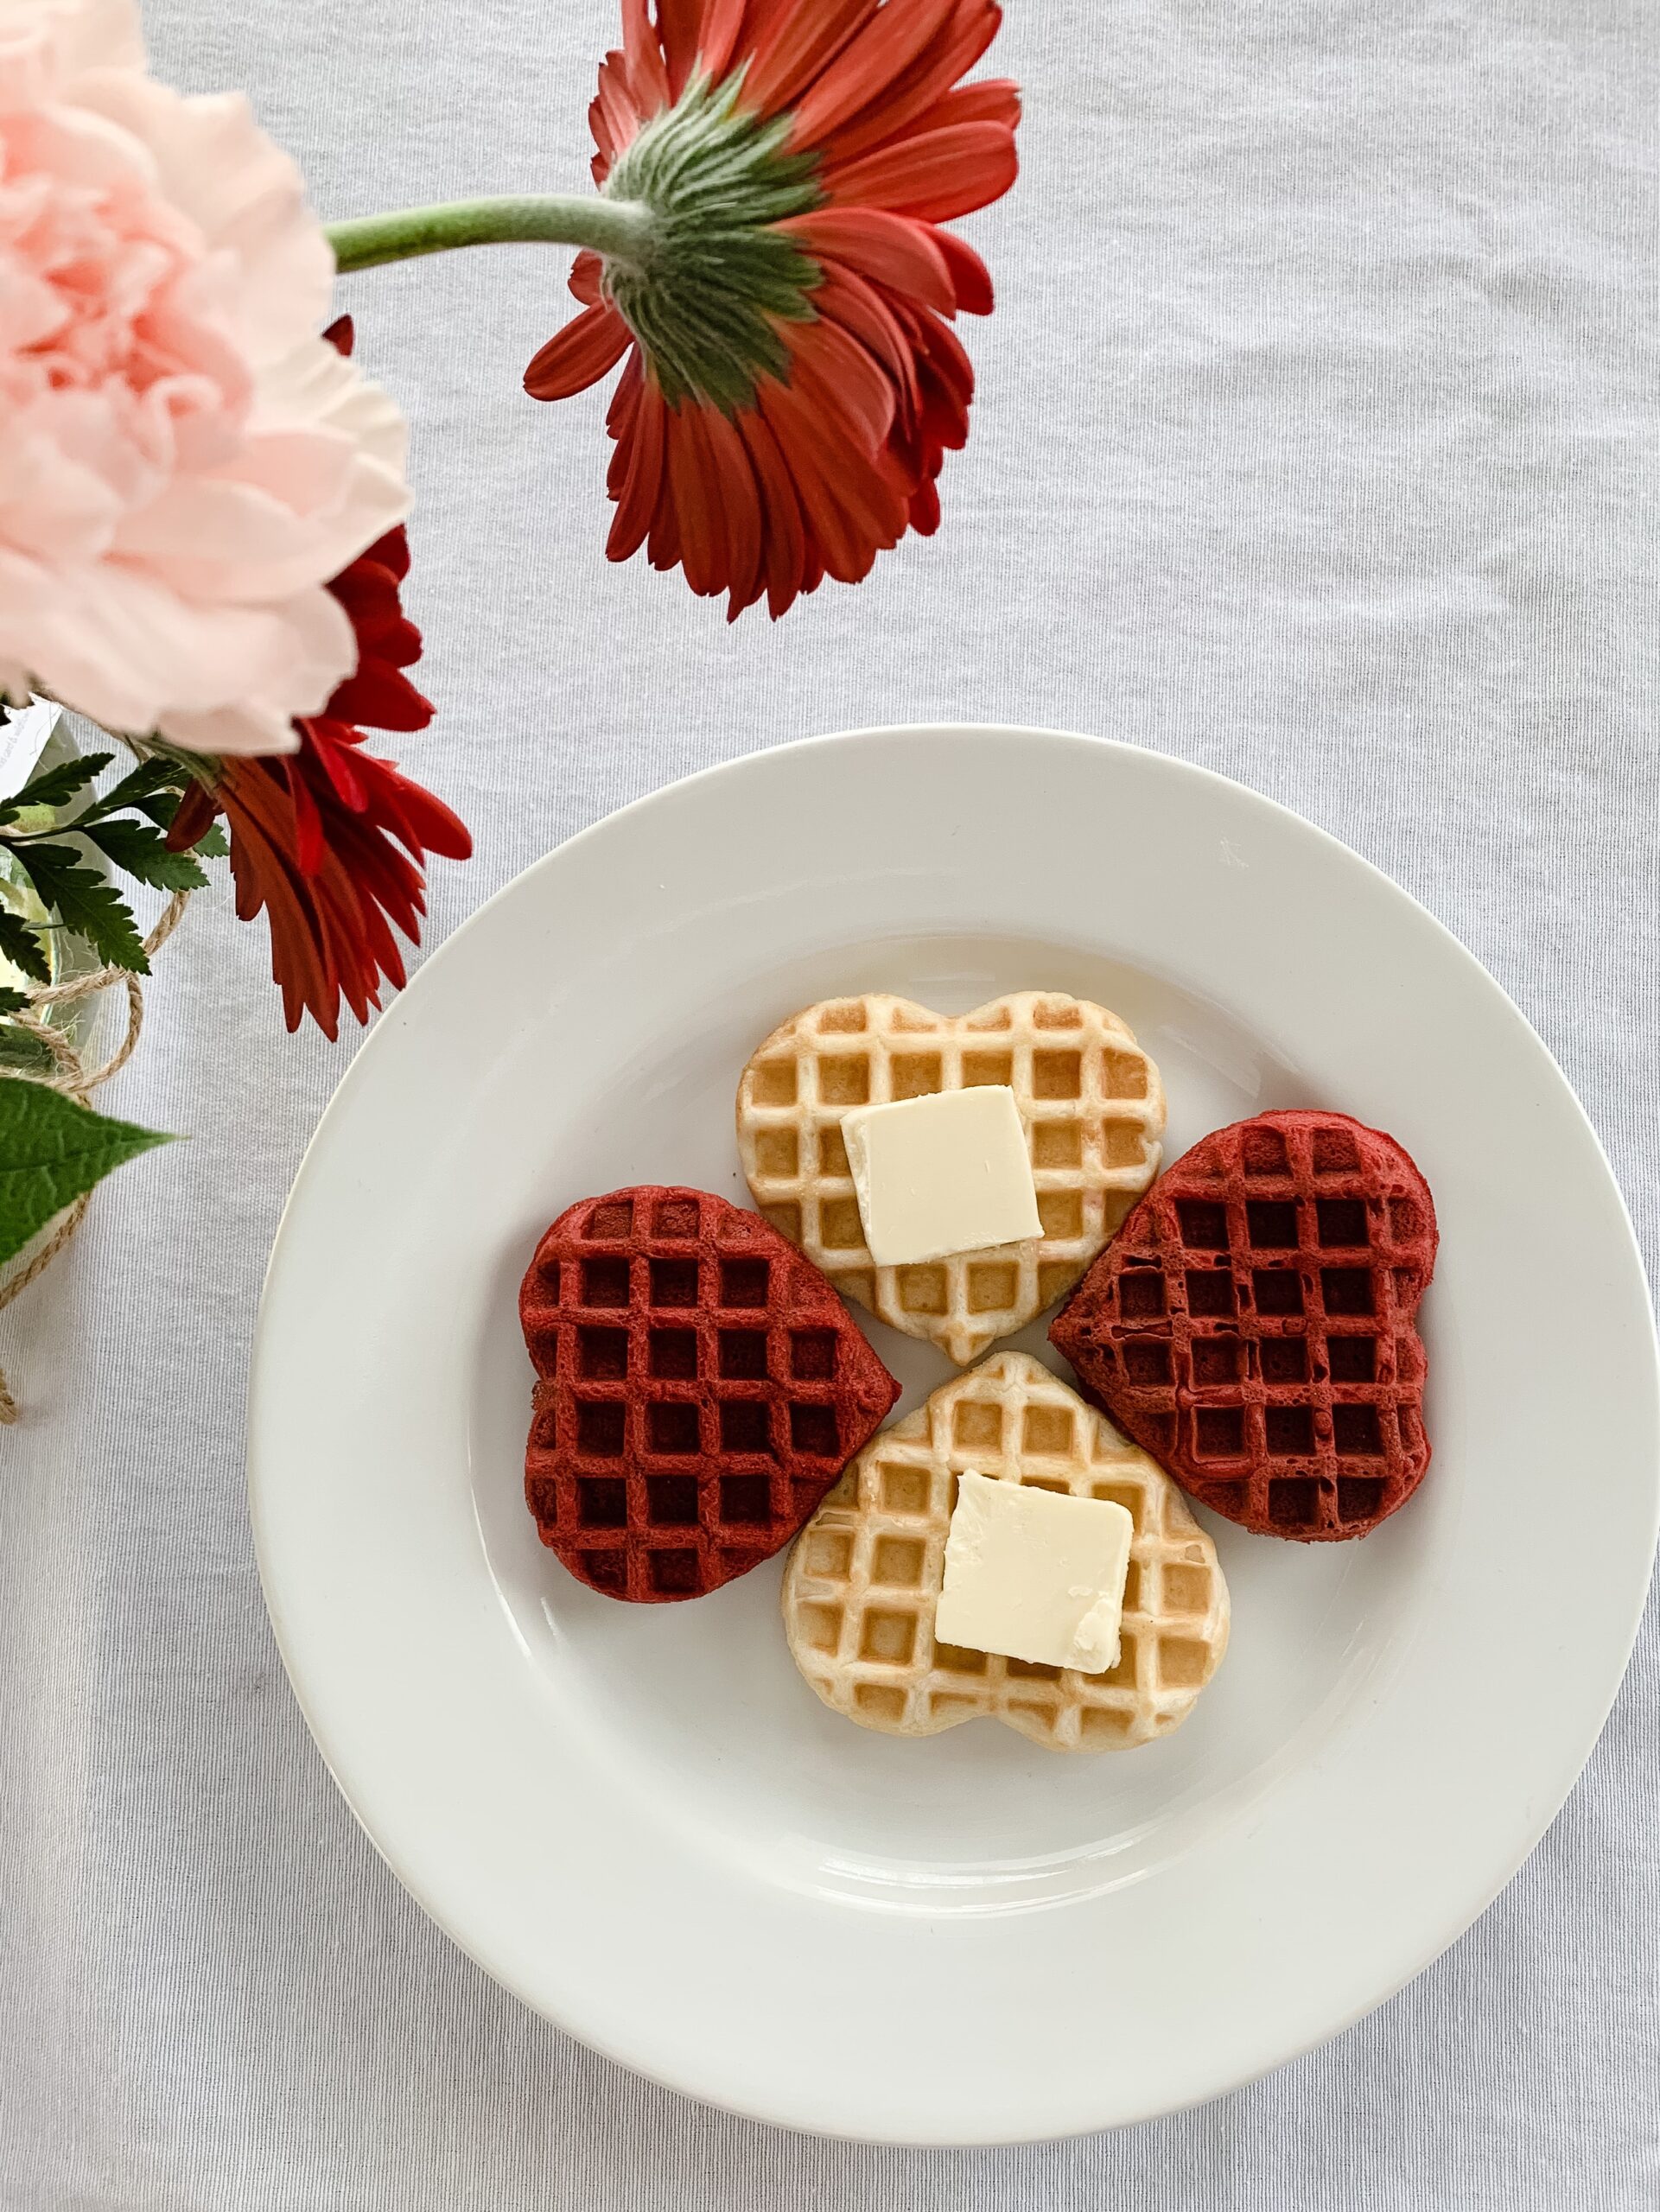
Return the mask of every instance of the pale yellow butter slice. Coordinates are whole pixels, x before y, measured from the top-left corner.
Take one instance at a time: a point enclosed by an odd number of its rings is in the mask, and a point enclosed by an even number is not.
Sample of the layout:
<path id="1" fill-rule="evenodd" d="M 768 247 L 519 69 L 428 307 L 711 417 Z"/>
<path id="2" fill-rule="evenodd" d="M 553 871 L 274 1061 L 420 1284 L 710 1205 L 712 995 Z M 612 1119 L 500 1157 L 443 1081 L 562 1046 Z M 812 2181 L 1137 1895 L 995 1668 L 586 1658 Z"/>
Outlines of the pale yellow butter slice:
<path id="1" fill-rule="evenodd" d="M 936 1642 L 1091 1674 L 1108 1671 L 1118 1662 L 1122 1612 L 1134 1526 L 1132 1515 L 1121 1504 L 990 1478 L 971 1471 L 963 1473 L 947 1538 L 942 1593 L 936 1608 Z"/>
<path id="2" fill-rule="evenodd" d="M 1027 1144 L 1014 1093 L 1008 1085 L 989 1085 L 934 1093 L 900 1102 L 851 1109 L 840 1125 L 868 1249 L 878 1266 L 900 1266 L 1039 1237 L 1041 1230 Z"/>

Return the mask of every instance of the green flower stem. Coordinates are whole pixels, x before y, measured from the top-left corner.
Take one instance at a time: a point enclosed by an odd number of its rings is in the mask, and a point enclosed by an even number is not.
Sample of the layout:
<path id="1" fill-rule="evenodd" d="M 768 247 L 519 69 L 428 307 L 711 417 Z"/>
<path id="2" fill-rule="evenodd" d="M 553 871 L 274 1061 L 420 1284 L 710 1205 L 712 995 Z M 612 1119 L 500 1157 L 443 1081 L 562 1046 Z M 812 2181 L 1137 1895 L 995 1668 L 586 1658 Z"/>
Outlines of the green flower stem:
<path id="1" fill-rule="evenodd" d="M 479 245 L 542 242 L 588 249 L 638 267 L 646 262 L 655 225 L 651 209 L 641 201 L 599 196 L 534 195 L 495 197 L 454 202 L 346 220 L 326 227 L 342 274 L 406 258 Z"/>

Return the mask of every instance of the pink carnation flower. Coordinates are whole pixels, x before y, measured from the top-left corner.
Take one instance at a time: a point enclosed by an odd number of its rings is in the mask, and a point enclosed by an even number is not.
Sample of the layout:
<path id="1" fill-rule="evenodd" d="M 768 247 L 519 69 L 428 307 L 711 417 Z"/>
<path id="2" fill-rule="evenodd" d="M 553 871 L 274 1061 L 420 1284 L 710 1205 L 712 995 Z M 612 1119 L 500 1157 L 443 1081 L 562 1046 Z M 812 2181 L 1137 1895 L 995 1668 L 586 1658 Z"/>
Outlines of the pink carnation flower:
<path id="1" fill-rule="evenodd" d="M 215 753 L 291 751 L 293 717 L 317 712 L 355 664 L 353 626 L 327 583 L 405 514 L 404 426 L 392 402 L 321 337 L 334 265 L 294 164 L 261 131 L 240 94 L 187 99 L 149 79 L 132 0 L 0 0 L 0 693 L 23 697 L 32 683 L 111 729 Z"/>

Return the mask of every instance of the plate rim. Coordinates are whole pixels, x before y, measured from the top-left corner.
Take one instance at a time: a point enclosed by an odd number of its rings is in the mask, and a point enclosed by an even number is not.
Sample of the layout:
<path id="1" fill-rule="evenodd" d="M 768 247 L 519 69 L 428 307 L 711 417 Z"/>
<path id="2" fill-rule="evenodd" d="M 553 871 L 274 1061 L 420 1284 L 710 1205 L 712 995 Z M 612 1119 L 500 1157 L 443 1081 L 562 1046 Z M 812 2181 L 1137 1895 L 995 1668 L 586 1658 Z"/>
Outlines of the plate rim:
<path id="1" fill-rule="evenodd" d="M 384 1035 L 405 1028 L 456 946 L 535 877 L 555 870 L 576 849 L 701 786 L 743 776 L 762 763 L 852 743 L 905 740 L 1035 740 L 1110 752 L 1217 787 L 1327 849 L 1412 909 L 1463 970 L 1523 1033 L 1568 1104 L 1600 1170 L 1638 1284 L 1648 1291 L 1646 1270 L 1629 1207 L 1598 1132 L 1572 1084 L 1525 1014 L 1469 948 L 1422 901 L 1375 862 L 1294 808 L 1204 764 L 1118 738 L 1020 722 L 924 721 L 862 725 L 748 750 L 652 788 L 588 823 L 504 881 L 425 957 L 404 991 L 373 1024 L 334 1088 L 304 1149 L 281 1210 L 263 1278 L 248 1373 L 247 1495 L 261 1592 L 290 1688 L 331 1779 L 383 1861 L 444 1936 L 531 2009 L 626 2069 L 718 2109 L 830 2139 L 931 2145 L 1006 2145 L 1056 2139 L 1055 2130 L 990 2124 L 971 2134 L 924 2129 L 913 2134 L 824 2122 L 796 2111 L 773 2110 L 650 2062 L 587 2021 L 579 2026 L 546 1989 L 533 1988 L 461 1930 L 394 1848 L 374 1830 L 342 1771 L 277 1587 L 264 1503 L 259 1408 L 273 1360 L 273 1294 L 292 1238 L 297 1198 L 366 1077 Z M 1396 1977 L 1300 2038 L 1277 2044 L 1249 2069 L 1109 2119 L 1083 2119 L 1065 2132 L 1076 2134 L 1192 2108 L 1250 2082 L 1344 2032 L 1420 1974 L 1473 1923 L 1514 1878 L 1561 1808 L 1595 1748 L 1622 1685 L 1642 1626 L 1645 1602 L 1640 1586 L 1621 1640 L 1622 1660 L 1600 1701 L 1595 1726 L 1574 1751 L 1565 1778 L 1544 1796 L 1523 1840 L 1471 1910 L 1456 1910 L 1450 1929 L 1439 1925 Z M 1651 1298 L 1645 1378 L 1649 1435 L 1660 1440 L 1660 1342 L 1655 1338 Z M 1660 1458 L 1648 1494 L 1646 1559 L 1650 1574 L 1660 1520 Z"/>

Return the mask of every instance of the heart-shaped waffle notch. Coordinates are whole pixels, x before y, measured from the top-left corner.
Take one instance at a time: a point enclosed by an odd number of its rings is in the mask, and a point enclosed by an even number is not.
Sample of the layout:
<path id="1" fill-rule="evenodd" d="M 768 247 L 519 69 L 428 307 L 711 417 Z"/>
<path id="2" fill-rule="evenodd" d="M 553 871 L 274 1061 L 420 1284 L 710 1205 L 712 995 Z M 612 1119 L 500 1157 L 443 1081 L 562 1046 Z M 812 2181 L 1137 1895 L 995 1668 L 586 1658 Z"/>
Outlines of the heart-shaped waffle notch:
<path id="1" fill-rule="evenodd" d="M 880 994 L 820 1002 L 797 1014 L 770 1035 L 746 1065 L 737 1096 L 737 1138 L 745 1175 L 761 1213 L 837 1286 L 899 1331 L 932 1341 L 961 1366 L 1033 1319 L 1073 1287 L 1158 1171 L 1166 1109 L 1159 1072 L 1124 1022 L 1101 1007 L 1060 994 L 1027 992 L 997 999 L 961 1017 L 943 1016 L 906 999 Z M 848 1109 L 984 1084 L 1012 1088 L 1032 1157 L 1041 1236 L 1021 1243 L 895 1267 L 876 1267 L 868 1252 L 840 1127 Z"/>
<path id="2" fill-rule="evenodd" d="M 891 1408 L 900 1390 L 824 1278 L 758 1217 L 696 1189 L 639 1186 L 582 1201 L 562 1214 L 543 1237 L 520 1287 L 520 1321 L 537 1377 L 525 1465 L 525 1496 L 543 1541 L 577 1578 L 607 1596 L 644 1603 L 696 1598 L 759 1565 L 790 1541 Z"/>
<path id="3" fill-rule="evenodd" d="M 1422 1405 L 1427 1362 L 1415 1314 L 1434 1271 L 1438 1232 L 1432 1196 L 1417 1166 L 1396 1140 L 1340 1114 L 1304 1110 L 1267 1113 L 1205 1136 L 1171 1167 L 1135 1208 L 1049 1331 L 1092 1395 L 1200 1502 L 1250 1529 L 1301 1541 L 1337 1541 L 1366 1535 L 1411 1497 L 1430 1460 Z"/>
<path id="4" fill-rule="evenodd" d="M 798 1669 L 826 1705 L 865 1727 L 901 1736 L 929 1736 L 976 1717 L 996 1718 L 1048 1749 L 1088 1752 L 1142 1745 L 1179 1726 L 1225 1653 L 1230 1625 L 1229 1594 L 1213 1547 L 1164 1471 L 1031 1356 L 1005 1351 L 936 1391 L 923 1406 L 876 1437 L 846 1471 L 798 1537 L 786 1567 L 782 1601 L 787 1640 Z M 966 1471 L 1123 1504 L 1135 1522 L 1117 1666 L 1093 1675 L 937 1643 L 932 1630 L 958 1477 Z"/>

